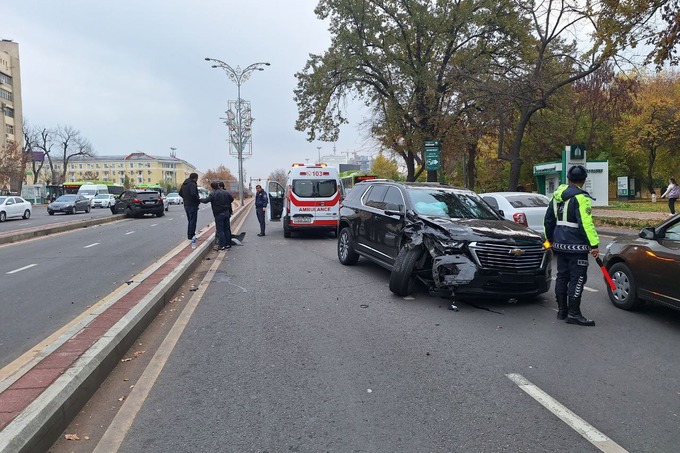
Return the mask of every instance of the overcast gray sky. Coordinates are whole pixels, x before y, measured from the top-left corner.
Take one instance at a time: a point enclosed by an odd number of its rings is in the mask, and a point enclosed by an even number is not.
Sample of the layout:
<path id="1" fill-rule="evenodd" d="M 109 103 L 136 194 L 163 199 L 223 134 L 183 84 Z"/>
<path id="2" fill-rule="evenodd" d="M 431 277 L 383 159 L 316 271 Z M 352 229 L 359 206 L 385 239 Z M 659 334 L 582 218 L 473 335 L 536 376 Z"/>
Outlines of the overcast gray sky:
<path id="1" fill-rule="evenodd" d="M 298 112 L 292 95 L 297 83 L 294 74 L 303 69 L 309 54 L 325 52 L 330 42 L 327 25 L 314 15 L 316 0 L 199 0 L 192 2 L 169 0 L 70 0 L 57 2 L 49 0 L 3 1 L 0 37 L 19 43 L 24 118 L 31 124 L 46 127 L 70 124 L 90 140 L 99 155 L 122 154 L 138 151 L 168 156 L 171 147 L 177 148 L 177 156 L 190 162 L 202 171 L 224 164 L 237 175 L 237 159 L 228 155 L 227 130 L 222 121 L 228 100 L 237 98 L 237 89 L 222 70 L 211 68 L 205 57 L 220 59 L 234 67 L 262 61 L 272 63 L 265 71 L 255 73 L 242 86 L 242 98 L 250 101 L 253 114 L 253 156 L 243 162 L 248 177 L 265 178 L 275 169 L 289 167 L 292 162 L 316 161 L 319 145 L 323 154 L 332 154 L 333 143 L 306 142 L 306 134 L 293 129 Z M 338 153 L 366 150 L 366 133 L 356 127 L 361 121 L 361 110 L 355 107 L 351 125 L 343 128 L 336 148 Z"/>

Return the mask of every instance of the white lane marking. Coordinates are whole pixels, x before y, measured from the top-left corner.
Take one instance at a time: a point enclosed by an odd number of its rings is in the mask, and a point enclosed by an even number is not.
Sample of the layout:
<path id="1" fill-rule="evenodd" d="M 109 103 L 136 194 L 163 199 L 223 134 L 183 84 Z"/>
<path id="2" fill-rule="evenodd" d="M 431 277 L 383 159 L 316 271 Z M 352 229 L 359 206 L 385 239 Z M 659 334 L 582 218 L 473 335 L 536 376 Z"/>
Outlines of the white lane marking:
<path id="1" fill-rule="evenodd" d="M 155 224 L 152 224 L 149 226 L 153 227 L 158 225 L 156 222 Z"/>
<path id="2" fill-rule="evenodd" d="M 175 323 L 150 361 L 148 365 L 95 448 L 92 453 L 110 453 L 118 451 L 140 409 L 148 396 L 163 368 L 201 300 L 207 288 L 218 269 L 226 254 L 218 254 L 209 270 L 199 285 L 176 320 Z"/>
<path id="3" fill-rule="evenodd" d="M 518 373 L 505 374 L 513 382 L 522 390 L 528 394 L 543 406 L 555 415 L 601 451 L 608 453 L 629 453 L 623 448 L 577 415 Z"/>
<path id="4" fill-rule="evenodd" d="M 600 291 L 599 290 L 586 286 L 584 286 L 584 290 L 587 291 L 596 293 Z M 556 281 L 556 277 L 552 277 L 552 280 L 555 281 Z"/>
<path id="5" fill-rule="evenodd" d="M 12 274 L 17 273 L 24 270 L 37 266 L 37 262 L 36 264 L 31 264 L 5 273 L 8 274 Z"/>
<path id="6" fill-rule="evenodd" d="M 125 234 L 125 235 L 129 235 L 135 233 L 135 231 L 130 231 L 126 233 Z"/>
<path id="7" fill-rule="evenodd" d="M 83 247 L 84 248 L 90 248 L 100 244 L 100 243 L 97 242 Z"/>

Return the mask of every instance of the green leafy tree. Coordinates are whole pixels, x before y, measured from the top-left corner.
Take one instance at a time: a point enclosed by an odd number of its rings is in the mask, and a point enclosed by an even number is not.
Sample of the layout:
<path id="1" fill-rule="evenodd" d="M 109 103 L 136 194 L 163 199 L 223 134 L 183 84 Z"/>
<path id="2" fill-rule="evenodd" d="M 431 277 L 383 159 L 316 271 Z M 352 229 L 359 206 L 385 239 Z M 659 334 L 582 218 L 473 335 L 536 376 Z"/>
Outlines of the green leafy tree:
<path id="1" fill-rule="evenodd" d="M 296 75 L 298 82 L 295 94 L 299 114 L 295 129 L 307 131 L 309 140 L 336 141 L 340 125 L 347 122 L 342 108 L 346 99 L 352 97 L 360 99 L 375 112 L 374 133 L 383 144 L 403 158 L 407 169 L 407 179 L 413 181 L 423 171 L 424 153 L 423 140 L 439 139 L 448 135 L 444 129 L 449 123 L 443 120 L 451 113 L 449 101 L 455 94 L 453 90 L 465 72 L 466 63 L 475 62 L 479 56 L 501 47 L 508 48 L 516 39 L 508 34 L 508 30 L 519 29 L 515 6 L 512 1 L 473 0 L 452 2 L 447 0 L 321 0 L 315 11 L 320 19 L 329 21 L 332 43 L 323 55 L 311 55 L 304 69 Z M 437 180 L 436 171 L 429 171 L 426 178 L 431 181 Z"/>
<path id="2" fill-rule="evenodd" d="M 371 172 L 379 178 L 398 180 L 400 179 L 400 175 L 398 169 L 398 165 L 395 160 L 386 158 L 383 153 L 379 153 L 375 159 L 371 167 Z"/>

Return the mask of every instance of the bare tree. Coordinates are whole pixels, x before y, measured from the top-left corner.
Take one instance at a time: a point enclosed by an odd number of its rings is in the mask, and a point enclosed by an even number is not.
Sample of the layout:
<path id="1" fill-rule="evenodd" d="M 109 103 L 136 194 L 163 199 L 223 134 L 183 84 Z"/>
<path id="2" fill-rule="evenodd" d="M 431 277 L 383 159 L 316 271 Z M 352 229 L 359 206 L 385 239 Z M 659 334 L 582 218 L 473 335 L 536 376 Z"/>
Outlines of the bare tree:
<path id="1" fill-rule="evenodd" d="M 82 136 L 80 132 L 70 126 L 58 126 L 55 135 L 55 144 L 58 149 L 60 159 L 63 164 L 61 176 L 61 182 L 65 181 L 69 162 L 73 158 L 77 156 L 94 156 L 94 151 L 93 146 L 86 138 Z"/>
<path id="2" fill-rule="evenodd" d="M 34 142 L 34 148 L 42 151 L 44 155 L 44 159 L 47 159 L 48 164 L 50 171 L 50 176 L 45 178 L 46 182 L 49 184 L 59 184 L 60 182 L 54 163 L 52 155 L 52 150 L 54 143 L 55 132 L 53 130 L 42 127 L 36 127 L 36 134 Z"/>
<path id="3" fill-rule="evenodd" d="M 287 178 L 287 171 L 284 169 L 278 168 L 280 169 L 276 169 L 270 173 L 269 178 L 271 180 L 277 181 L 280 185 L 285 187 Z"/>

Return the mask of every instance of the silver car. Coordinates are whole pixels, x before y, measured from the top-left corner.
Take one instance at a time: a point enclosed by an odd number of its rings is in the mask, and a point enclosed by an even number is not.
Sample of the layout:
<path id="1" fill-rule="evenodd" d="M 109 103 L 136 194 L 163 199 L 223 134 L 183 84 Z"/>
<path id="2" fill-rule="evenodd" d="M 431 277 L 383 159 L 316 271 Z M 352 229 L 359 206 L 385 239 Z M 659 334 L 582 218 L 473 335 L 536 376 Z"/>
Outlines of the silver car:
<path id="1" fill-rule="evenodd" d="M 7 218 L 16 217 L 23 217 L 23 219 L 29 219 L 32 212 L 32 207 L 31 203 L 18 196 L 0 196 L 0 222 L 4 222 Z"/>
<path id="2" fill-rule="evenodd" d="M 61 196 L 47 206 L 48 215 L 54 215 L 55 212 L 63 212 L 67 214 L 75 214 L 79 211 L 85 211 L 86 213 L 90 213 L 90 201 L 83 195 L 68 194 Z"/>
<path id="3" fill-rule="evenodd" d="M 99 194 L 94 197 L 91 202 L 91 208 L 109 208 L 115 203 L 115 199 L 114 195 L 110 194 Z"/>

